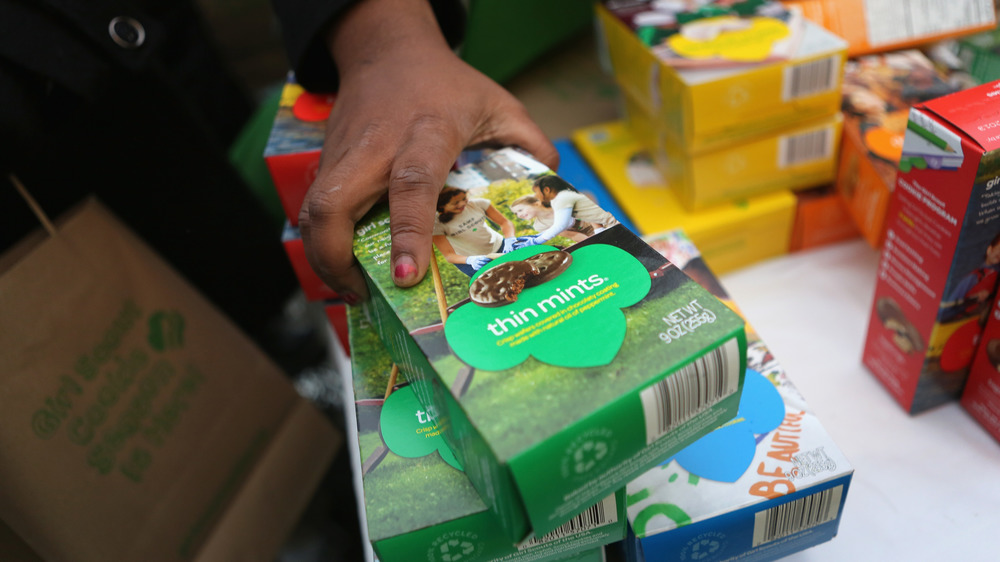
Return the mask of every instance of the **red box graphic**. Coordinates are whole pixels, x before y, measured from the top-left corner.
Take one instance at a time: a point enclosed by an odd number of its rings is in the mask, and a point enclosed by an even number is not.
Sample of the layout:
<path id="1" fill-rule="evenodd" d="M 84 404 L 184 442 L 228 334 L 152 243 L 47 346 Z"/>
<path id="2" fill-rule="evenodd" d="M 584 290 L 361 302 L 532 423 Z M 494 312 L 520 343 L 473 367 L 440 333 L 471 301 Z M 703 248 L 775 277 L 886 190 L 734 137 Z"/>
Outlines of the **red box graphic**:
<path id="1" fill-rule="evenodd" d="M 966 385 L 961 397 L 961 405 L 996 439 L 1000 442 L 1000 300 L 995 300 L 991 313 L 986 323 L 978 350 L 975 356 Z"/>

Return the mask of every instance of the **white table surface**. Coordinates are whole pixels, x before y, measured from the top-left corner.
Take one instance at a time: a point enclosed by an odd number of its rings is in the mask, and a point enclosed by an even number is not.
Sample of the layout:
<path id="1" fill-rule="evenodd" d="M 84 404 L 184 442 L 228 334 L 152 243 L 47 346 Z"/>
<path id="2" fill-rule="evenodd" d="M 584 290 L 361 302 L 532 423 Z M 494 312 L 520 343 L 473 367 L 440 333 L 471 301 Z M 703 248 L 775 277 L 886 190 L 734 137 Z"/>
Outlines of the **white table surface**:
<path id="1" fill-rule="evenodd" d="M 837 538 L 784 559 L 791 561 L 916 561 L 931 560 L 1000 561 L 1000 445 L 955 402 L 914 416 L 907 415 L 860 362 L 874 287 L 878 253 L 860 239 L 774 258 L 720 277 L 724 286 L 778 360 L 855 469 Z"/>

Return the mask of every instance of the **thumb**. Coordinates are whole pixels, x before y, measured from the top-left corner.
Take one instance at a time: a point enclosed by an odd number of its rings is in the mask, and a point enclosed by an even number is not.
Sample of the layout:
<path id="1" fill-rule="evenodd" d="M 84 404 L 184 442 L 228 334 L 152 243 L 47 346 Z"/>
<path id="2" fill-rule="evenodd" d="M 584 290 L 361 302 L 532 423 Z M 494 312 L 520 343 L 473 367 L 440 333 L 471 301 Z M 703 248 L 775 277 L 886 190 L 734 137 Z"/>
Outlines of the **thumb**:
<path id="1" fill-rule="evenodd" d="M 391 242 L 391 271 L 394 282 L 401 287 L 413 286 L 422 279 L 430 262 L 434 257 L 432 238 L 438 196 L 450 170 L 460 151 L 459 147 L 444 135 L 415 134 L 397 155 L 389 180 L 388 194 L 389 198 Z"/>

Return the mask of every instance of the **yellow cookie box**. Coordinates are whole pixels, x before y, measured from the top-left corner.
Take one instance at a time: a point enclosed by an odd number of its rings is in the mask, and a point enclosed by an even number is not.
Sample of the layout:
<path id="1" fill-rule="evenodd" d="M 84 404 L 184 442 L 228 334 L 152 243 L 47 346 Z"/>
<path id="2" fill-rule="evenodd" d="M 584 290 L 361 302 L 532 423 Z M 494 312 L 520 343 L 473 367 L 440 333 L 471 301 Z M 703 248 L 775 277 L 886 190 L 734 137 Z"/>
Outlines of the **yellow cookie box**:
<path id="1" fill-rule="evenodd" d="M 847 45 L 844 40 L 811 22 L 805 22 L 796 53 L 790 60 L 731 68 L 676 69 L 662 62 L 627 25 L 600 3 L 597 7 L 597 23 L 606 57 L 617 83 L 644 108 L 644 112 L 661 122 L 672 144 L 691 154 L 718 148 L 836 113 L 840 107 L 840 90 Z"/>
<path id="2" fill-rule="evenodd" d="M 623 95 L 626 123 L 638 142 L 651 151 L 655 162 L 683 207 L 689 211 L 697 211 L 733 200 L 744 199 L 786 189 L 797 191 L 833 182 L 836 176 L 838 148 L 840 144 L 843 119 L 840 112 L 803 123 L 711 151 L 691 154 L 672 144 L 661 125 L 643 111 L 636 101 L 627 94 Z"/>
<path id="3" fill-rule="evenodd" d="M 649 154 L 622 122 L 618 121 L 578 129 L 571 135 L 574 144 L 642 235 L 651 235 L 681 227 L 701 250 L 702 255 L 714 271 L 721 274 L 788 252 L 795 212 L 796 200 L 791 191 L 783 190 L 737 202 L 729 202 L 696 212 L 684 210 L 673 190 L 668 187 L 650 159 Z"/>

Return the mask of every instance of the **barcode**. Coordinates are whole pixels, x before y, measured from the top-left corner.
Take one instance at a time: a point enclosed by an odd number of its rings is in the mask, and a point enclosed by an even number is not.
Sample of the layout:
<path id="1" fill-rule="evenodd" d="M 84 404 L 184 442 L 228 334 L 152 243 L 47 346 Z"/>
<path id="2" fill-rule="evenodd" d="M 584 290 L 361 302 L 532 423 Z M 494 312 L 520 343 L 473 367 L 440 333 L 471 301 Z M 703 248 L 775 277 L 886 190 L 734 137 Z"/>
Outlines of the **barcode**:
<path id="1" fill-rule="evenodd" d="M 739 347 L 738 340 L 734 338 L 699 358 L 660 381 L 640 392 L 640 396 L 646 428 L 646 444 L 649 445 L 673 429 L 737 390 L 739 382 L 740 368 Z"/>
<path id="2" fill-rule="evenodd" d="M 783 79 L 782 100 L 785 102 L 813 95 L 834 89 L 836 82 L 840 59 L 838 55 L 785 67 Z"/>
<path id="3" fill-rule="evenodd" d="M 844 486 L 840 485 L 787 503 L 756 513 L 753 534 L 753 547 L 782 538 L 836 519 L 839 511 Z"/>
<path id="4" fill-rule="evenodd" d="M 834 132 L 831 126 L 826 128 L 795 135 L 782 136 L 779 140 L 779 167 L 783 168 L 813 161 L 828 159 L 832 156 L 833 140 Z"/>
<path id="5" fill-rule="evenodd" d="M 587 531 L 606 525 L 616 523 L 618 519 L 616 496 L 612 494 L 589 508 L 561 526 L 540 537 L 533 538 L 518 545 L 519 550 L 546 543 L 568 536 Z"/>

